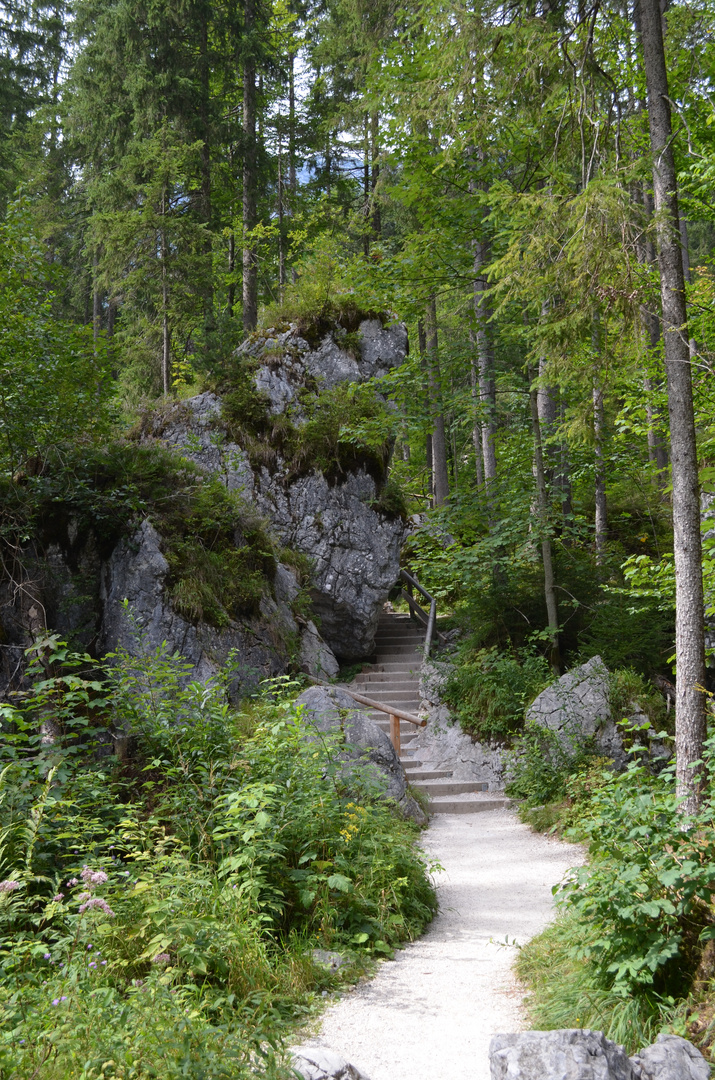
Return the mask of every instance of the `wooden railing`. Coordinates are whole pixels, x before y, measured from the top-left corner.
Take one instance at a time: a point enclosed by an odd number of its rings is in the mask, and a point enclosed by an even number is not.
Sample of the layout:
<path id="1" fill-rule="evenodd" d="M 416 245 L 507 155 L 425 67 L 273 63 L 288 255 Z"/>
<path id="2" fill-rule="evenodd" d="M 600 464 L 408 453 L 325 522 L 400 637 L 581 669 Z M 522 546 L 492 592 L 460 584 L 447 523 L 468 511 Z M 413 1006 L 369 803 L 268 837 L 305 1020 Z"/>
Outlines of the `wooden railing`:
<path id="1" fill-rule="evenodd" d="M 436 600 L 417 580 L 403 568 L 400 572 L 400 580 L 406 584 L 407 588 L 402 590 L 402 595 L 406 600 L 412 614 L 426 626 L 426 631 L 424 647 L 424 654 L 425 658 L 429 657 L 433 636 L 443 643 L 444 639 L 443 635 L 436 629 Z M 422 608 L 415 599 L 413 593 L 414 589 L 418 591 L 429 604 L 429 613 Z"/>
<path id="2" fill-rule="evenodd" d="M 399 759 L 401 752 L 400 719 L 404 720 L 418 727 L 426 727 L 426 720 L 400 709 L 393 705 L 387 705 L 365 696 L 354 692 L 344 686 L 339 688 L 350 695 L 354 700 L 375 710 L 383 712 L 389 716 L 390 724 L 390 738 Z M 309 680 L 314 684 L 330 689 L 335 687 L 313 678 Z"/>
<path id="3" fill-rule="evenodd" d="M 399 759 L 401 752 L 400 719 L 404 720 L 418 727 L 426 726 L 426 720 L 400 709 L 393 705 L 387 705 L 344 688 L 353 699 L 360 703 L 387 714 L 390 722 L 390 738 Z"/>

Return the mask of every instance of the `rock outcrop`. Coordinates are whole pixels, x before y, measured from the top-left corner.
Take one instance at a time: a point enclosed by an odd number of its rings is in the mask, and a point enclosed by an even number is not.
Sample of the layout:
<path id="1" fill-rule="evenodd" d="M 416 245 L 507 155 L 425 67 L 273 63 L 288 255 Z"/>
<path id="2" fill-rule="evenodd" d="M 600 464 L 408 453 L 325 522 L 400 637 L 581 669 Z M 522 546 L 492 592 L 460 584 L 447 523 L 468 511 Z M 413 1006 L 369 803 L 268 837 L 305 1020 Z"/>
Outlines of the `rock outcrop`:
<path id="1" fill-rule="evenodd" d="M 262 599 L 258 616 L 217 628 L 205 622 L 193 623 L 175 612 L 169 600 L 165 584 L 170 569 L 161 549 L 161 538 L 151 523 L 146 519 L 131 537 L 119 542 L 102 568 L 101 579 L 102 616 L 99 643 L 100 655 L 120 647 L 131 653 L 150 651 L 165 643 L 169 653 L 179 652 L 193 667 L 190 677 L 204 681 L 226 665 L 232 653 L 237 659 L 232 675 L 231 691 L 238 696 L 263 679 L 285 671 L 286 651 L 279 647 L 278 634 L 283 643 L 297 641 L 300 665 L 315 677 L 330 677 L 337 673 L 338 663 L 318 634 L 313 622 L 299 626 L 288 604 L 299 588 L 290 568 L 278 564 L 275 587 L 276 599 L 266 596 Z"/>
<path id="2" fill-rule="evenodd" d="M 347 661 L 368 657 L 373 645 L 380 610 L 399 573 L 399 556 L 406 528 L 399 515 L 381 510 L 378 504 L 382 481 L 360 456 L 327 475 L 316 462 L 302 460 L 298 469 L 279 440 L 273 446 L 270 424 L 249 450 L 231 435 L 232 423 L 219 395 L 207 392 L 154 417 L 145 427 L 145 436 L 160 440 L 223 481 L 230 491 L 238 491 L 257 507 L 281 542 L 309 557 L 313 567 L 312 601 L 322 636 L 334 654 Z M 294 433 L 322 414 L 321 391 L 379 376 L 404 360 L 408 347 L 404 326 L 383 327 L 377 319 L 362 320 L 350 352 L 340 344 L 347 335 L 339 326 L 312 348 L 294 326 L 280 333 L 269 330 L 248 340 L 239 350 L 238 361 L 249 366 L 253 386 L 243 390 L 244 400 L 252 391 L 258 396 L 252 408 L 264 408 L 267 416 L 286 420 L 280 431 L 285 444 L 286 423 Z"/>
<path id="3" fill-rule="evenodd" d="M 491 1080 L 604 1080 L 708 1080 L 711 1070 L 701 1053 L 689 1041 L 674 1035 L 660 1035 L 654 1044 L 629 1059 L 623 1048 L 605 1037 L 602 1032 L 585 1029 L 563 1029 L 552 1031 L 529 1031 L 520 1033 L 494 1035 L 490 1045 Z"/>
<path id="4" fill-rule="evenodd" d="M 346 691 L 336 687 L 315 687 L 305 690 L 296 700 L 296 704 L 302 706 L 304 718 L 318 731 L 328 733 L 342 733 L 344 740 L 344 772 L 347 777 L 353 769 L 359 768 L 364 776 L 373 783 L 384 797 L 393 800 L 404 815 L 421 824 L 427 823 L 425 815 L 409 792 L 403 768 L 388 736 L 380 727 L 360 712 L 353 698 Z"/>

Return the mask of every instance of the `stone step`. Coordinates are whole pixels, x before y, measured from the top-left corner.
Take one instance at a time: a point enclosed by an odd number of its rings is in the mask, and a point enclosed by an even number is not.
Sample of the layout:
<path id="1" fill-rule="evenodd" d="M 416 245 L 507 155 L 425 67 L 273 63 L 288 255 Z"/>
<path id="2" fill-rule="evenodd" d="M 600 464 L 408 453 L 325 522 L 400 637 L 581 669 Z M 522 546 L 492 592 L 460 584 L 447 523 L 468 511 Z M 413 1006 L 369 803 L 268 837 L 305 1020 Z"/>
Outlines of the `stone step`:
<path id="1" fill-rule="evenodd" d="M 382 630 L 378 630 L 375 638 L 377 645 L 388 645 L 392 642 L 398 642 L 402 645 L 408 644 L 416 646 L 424 644 L 424 634 L 420 634 L 419 631 L 405 630 L 390 631 Z"/>
<path id="2" fill-rule="evenodd" d="M 506 808 L 510 805 L 510 800 L 505 797 L 474 797 L 461 799 L 446 797 L 430 800 L 430 814 L 468 814 Z"/>
<path id="3" fill-rule="evenodd" d="M 405 771 L 412 773 L 412 771 L 421 767 L 423 763 L 419 760 L 415 758 L 402 758 L 401 756 L 400 761 Z"/>
<path id="4" fill-rule="evenodd" d="M 417 680 L 391 680 L 382 682 L 354 682 L 355 691 L 378 700 L 382 700 L 381 694 L 395 695 L 400 694 L 408 695 L 414 699 L 419 697 Z"/>
<path id="5" fill-rule="evenodd" d="M 378 692 L 377 687 L 374 694 L 369 694 L 365 691 L 364 696 L 371 697 L 375 700 L 389 704 L 397 704 L 402 701 L 409 701 L 419 704 L 419 696 L 416 692 L 416 687 L 414 686 L 403 689 L 394 689 L 385 684 L 380 684 L 381 688 Z"/>
<path id="6" fill-rule="evenodd" d="M 448 778 L 453 775 L 451 771 L 441 770 L 423 770 L 418 766 L 422 766 L 422 762 L 416 762 L 417 768 L 411 768 L 403 761 L 403 767 L 409 779 L 410 783 L 426 780 Z"/>
<path id="7" fill-rule="evenodd" d="M 398 674 L 406 674 L 419 676 L 421 667 L 421 659 L 419 656 L 416 663 L 411 664 L 409 660 L 398 658 L 394 661 L 388 660 L 375 661 L 363 674 L 372 673 L 383 673 L 391 675 Z"/>
<path id="8" fill-rule="evenodd" d="M 383 658 L 390 656 L 401 657 L 407 655 L 420 656 L 420 663 L 422 660 L 422 652 L 411 643 L 401 644 L 391 643 L 383 649 L 376 650 L 374 654 L 380 656 L 380 662 L 384 662 Z"/>
<path id="9" fill-rule="evenodd" d="M 489 786 L 485 783 L 471 781 L 459 782 L 441 782 L 429 779 L 425 781 L 418 777 L 410 776 L 410 785 L 435 796 L 447 796 L 469 794 L 487 791 Z"/>
<path id="10" fill-rule="evenodd" d="M 405 671 L 396 671 L 398 672 L 372 670 L 364 671 L 355 676 L 354 681 L 363 683 L 367 682 L 384 683 L 404 683 L 410 685 L 417 685 L 419 681 L 419 672 L 414 672 L 407 668 Z"/>

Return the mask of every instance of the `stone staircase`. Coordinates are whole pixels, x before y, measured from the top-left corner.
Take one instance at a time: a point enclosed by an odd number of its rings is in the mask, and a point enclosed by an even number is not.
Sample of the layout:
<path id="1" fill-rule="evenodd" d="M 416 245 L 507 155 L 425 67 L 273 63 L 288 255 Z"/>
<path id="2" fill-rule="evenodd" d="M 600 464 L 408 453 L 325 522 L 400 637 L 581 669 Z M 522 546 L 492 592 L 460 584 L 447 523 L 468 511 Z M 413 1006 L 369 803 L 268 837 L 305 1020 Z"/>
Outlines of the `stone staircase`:
<path id="1" fill-rule="evenodd" d="M 416 714 L 420 706 L 419 686 L 425 631 L 407 615 L 383 612 L 380 619 L 375 645 L 375 653 L 370 668 L 357 676 L 351 686 L 355 691 L 386 705 L 392 705 L 406 712 Z M 423 770 L 411 746 L 417 738 L 418 729 L 408 721 L 400 720 L 401 760 L 411 787 L 429 793 L 431 813 L 463 814 L 499 808 L 510 802 L 502 796 L 485 794 L 487 785 L 474 782 L 454 782 L 450 771 Z M 382 711 L 364 709 L 368 716 L 389 734 L 389 716 Z"/>

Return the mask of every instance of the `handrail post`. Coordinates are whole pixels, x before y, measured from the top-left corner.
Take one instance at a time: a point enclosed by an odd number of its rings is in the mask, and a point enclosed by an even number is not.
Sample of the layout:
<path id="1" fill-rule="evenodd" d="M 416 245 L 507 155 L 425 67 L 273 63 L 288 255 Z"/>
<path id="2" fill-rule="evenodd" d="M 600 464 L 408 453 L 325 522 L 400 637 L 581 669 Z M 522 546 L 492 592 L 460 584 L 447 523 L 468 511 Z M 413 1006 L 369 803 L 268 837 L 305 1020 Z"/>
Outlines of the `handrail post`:
<path id="1" fill-rule="evenodd" d="M 436 601 L 433 597 L 431 601 L 429 618 L 425 637 L 424 650 L 424 656 L 426 660 L 429 657 L 433 633 L 434 632 L 436 616 Z"/>
<path id="2" fill-rule="evenodd" d="M 390 728 L 390 738 L 398 758 L 401 756 L 401 743 L 400 720 L 396 715 L 390 714 L 389 718 Z"/>

